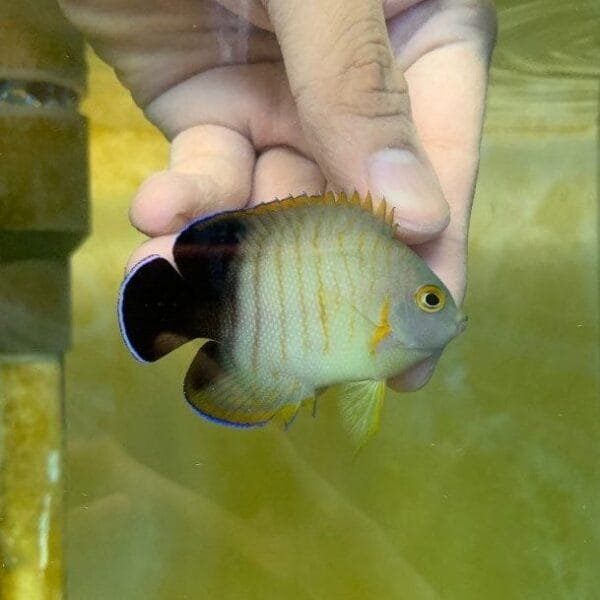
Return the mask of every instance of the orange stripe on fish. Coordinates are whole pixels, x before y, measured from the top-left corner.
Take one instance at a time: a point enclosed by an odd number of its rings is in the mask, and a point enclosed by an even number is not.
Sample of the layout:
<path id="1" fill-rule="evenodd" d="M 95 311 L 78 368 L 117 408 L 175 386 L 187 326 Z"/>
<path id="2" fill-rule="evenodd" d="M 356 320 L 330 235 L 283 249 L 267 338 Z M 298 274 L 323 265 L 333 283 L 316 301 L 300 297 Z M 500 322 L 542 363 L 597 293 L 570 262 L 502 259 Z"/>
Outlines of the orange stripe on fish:
<path id="1" fill-rule="evenodd" d="M 317 221 L 314 227 L 313 243 L 315 254 L 315 268 L 317 279 L 317 292 L 319 316 L 322 328 L 324 340 L 324 352 L 328 352 L 330 343 L 329 335 L 328 318 L 325 299 L 325 293 L 322 272 L 322 257 L 318 243 L 319 239 L 320 226 L 321 222 Z"/>
<path id="2" fill-rule="evenodd" d="M 283 247 L 281 243 L 275 245 L 275 268 L 277 280 L 277 293 L 279 305 L 280 317 L 278 325 L 279 325 L 279 333 L 281 354 L 283 359 L 287 360 L 286 341 L 285 343 L 286 336 L 285 301 L 285 292 L 283 282 L 283 261 L 282 257 Z"/>
<path id="3" fill-rule="evenodd" d="M 392 332 L 392 328 L 389 321 L 390 311 L 390 300 L 389 296 L 386 296 L 382 305 L 380 315 L 379 322 L 375 328 L 375 329 L 369 343 L 369 349 L 371 354 L 374 354 L 380 342 L 387 338 Z"/>
<path id="4" fill-rule="evenodd" d="M 261 331 L 260 290 L 260 275 L 261 271 L 260 266 L 260 257 L 255 257 L 257 258 L 253 261 L 254 271 L 251 284 L 253 292 L 254 322 L 252 345 L 252 364 L 254 369 L 258 368 L 259 356 L 259 346 Z"/>
<path id="5" fill-rule="evenodd" d="M 350 299 L 353 300 L 356 298 L 356 291 L 354 282 L 348 261 L 345 245 L 345 235 L 343 231 L 336 236 L 339 251 L 342 257 L 342 260 L 346 274 L 347 281 L 350 288 Z M 350 321 L 350 335 L 353 337 L 355 333 L 356 323 L 356 312 L 351 310 Z"/>
<path id="6" fill-rule="evenodd" d="M 364 265 L 365 259 L 364 251 L 365 235 L 365 230 L 361 228 L 358 232 L 358 237 L 357 248 L 359 256 L 360 263 Z"/>
<path id="7" fill-rule="evenodd" d="M 300 303 L 301 325 L 302 329 L 303 349 L 308 350 L 309 346 L 308 317 L 305 294 L 304 291 L 304 273 L 303 254 L 301 250 L 300 228 L 296 227 L 294 231 L 294 248 L 297 268 L 298 282 L 298 295 Z"/>

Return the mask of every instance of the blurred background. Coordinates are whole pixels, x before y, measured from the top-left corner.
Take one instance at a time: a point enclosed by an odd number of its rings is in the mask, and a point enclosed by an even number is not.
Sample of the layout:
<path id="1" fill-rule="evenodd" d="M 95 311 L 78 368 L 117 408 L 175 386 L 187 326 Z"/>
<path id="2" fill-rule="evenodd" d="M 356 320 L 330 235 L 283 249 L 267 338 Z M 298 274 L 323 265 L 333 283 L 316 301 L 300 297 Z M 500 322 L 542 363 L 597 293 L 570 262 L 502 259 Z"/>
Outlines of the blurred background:
<path id="1" fill-rule="evenodd" d="M 600 8 L 596 0 L 565 3 L 558 0 L 498 1 L 499 37 L 494 63 L 470 241 L 467 332 L 449 347 L 431 383 L 418 393 L 388 396 L 380 432 L 356 458 L 333 405 L 322 404 L 315 419 L 303 413 L 287 432 L 274 427 L 244 431 L 220 427 L 196 417 L 182 400 L 181 381 L 196 348 L 187 347 L 153 365 L 140 365 L 127 353 L 119 334 L 114 305 L 128 255 L 144 239 L 128 223 L 127 210 L 137 187 L 149 174 L 166 166 L 168 144 L 144 118 L 108 68 L 89 51 L 89 89 L 81 110 L 89 118 L 92 234 L 73 257 L 72 274 L 74 345 L 66 357 L 67 495 L 66 564 L 68 596 L 74 599 L 324 599 L 594 599 L 600 590 L 599 432 L 598 109 L 600 70 Z"/>

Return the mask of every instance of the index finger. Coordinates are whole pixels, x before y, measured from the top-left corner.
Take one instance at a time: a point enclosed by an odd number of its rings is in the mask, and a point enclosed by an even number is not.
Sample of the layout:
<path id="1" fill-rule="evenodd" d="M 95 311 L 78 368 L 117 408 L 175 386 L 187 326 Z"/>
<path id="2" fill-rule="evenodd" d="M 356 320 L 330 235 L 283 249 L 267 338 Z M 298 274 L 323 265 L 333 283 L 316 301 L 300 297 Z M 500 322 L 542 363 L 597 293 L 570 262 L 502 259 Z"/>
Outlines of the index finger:
<path id="1" fill-rule="evenodd" d="M 435 237 L 447 226 L 449 218 L 448 208 L 435 174 L 420 144 L 412 119 L 407 85 L 401 69 L 395 62 L 388 36 L 381 0 L 263 0 L 272 22 L 282 51 L 287 75 L 305 136 L 315 159 L 334 188 L 365 194 L 369 191 L 376 197 L 383 197 L 394 206 L 401 235 L 408 243 L 419 243 Z"/>

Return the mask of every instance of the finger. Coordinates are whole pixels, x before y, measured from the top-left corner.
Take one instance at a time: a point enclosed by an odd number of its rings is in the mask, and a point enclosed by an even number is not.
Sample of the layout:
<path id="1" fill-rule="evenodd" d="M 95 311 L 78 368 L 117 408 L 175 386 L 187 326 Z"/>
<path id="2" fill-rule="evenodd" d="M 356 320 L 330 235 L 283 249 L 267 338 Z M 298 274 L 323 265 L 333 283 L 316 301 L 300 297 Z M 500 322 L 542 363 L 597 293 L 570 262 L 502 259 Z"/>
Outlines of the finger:
<path id="1" fill-rule="evenodd" d="M 433 271 L 445 284 L 449 290 L 455 302 L 458 306 L 462 305 L 465 290 L 466 268 L 466 234 L 460 234 L 456 236 L 444 233 L 434 241 L 412 248 L 426 262 Z"/>
<path id="2" fill-rule="evenodd" d="M 219 3 L 233 13 L 246 20 L 257 27 L 270 31 L 274 31 L 268 15 L 268 14 L 260 0 L 230 0 L 219 0 Z M 387 18 L 423 0 L 383 0 L 382 4 L 384 13 Z"/>
<path id="3" fill-rule="evenodd" d="M 280 44 L 292 93 L 296 102 L 301 123 L 313 154 L 328 180 L 335 186 L 350 192 L 355 189 L 364 194 L 370 190 L 375 196 L 384 197 L 395 207 L 401 234 L 410 242 L 424 241 L 438 235 L 448 223 L 449 211 L 435 174 L 418 140 L 411 117 L 407 85 L 402 72 L 394 63 L 380 0 L 331 0 L 325 4 L 319 0 L 272 0 L 265 4 Z"/>
<path id="4" fill-rule="evenodd" d="M 318 166 L 312 161 L 300 155 L 292 149 L 284 147 L 277 147 L 265 151 L 259 158 L 256 164 L 251 204 L 255 205 L 262 202 L 267 202 L 274 199 L 300 195 L 305 193 L 309 195 L 322 193 L 325 185 L 325 180 Z"/>
<path id="5" fill-rule="evenodd" d="M 164 92 L 146 107 L 145 114 L 171 140 L 181 133 L 200 124 L 211 124 L 223 126 L 238 132 L 251 141 L 254 147 L 259 150 L 278 145 L 292 146 L 304 154 L 311 154 L 299 125 L 297 110 L 291 94 L 282 63 L 266 61 L 261 63 L 236 65 L 211 69 L 188 79 Z"/>
<path id="6" fill-rule="evenodd" d="M 171 151 L 170 170 L 153 175 L 140 188 L 133 202 L 130 212 L 130 218 L 133 225 L 141 231 L 151 236 L 163 235 L 174 232 L 196 217 L 207 212 L 237 208 L 245 205 L 250 195 L 255 158 L 254 149 L 246 137 L 230 129 L 214 125 L 200 125 L 181 132 L 173 141 Z"/>
<path id="7" fill-rule="evenodd" d="M 469 219 L 479 161 L 479 147 L 482 131 L 489 62 L 495 38 L 496 21 L 493 4 L 487 0 L 482 0 L 469 6 L 458 3 L 434 14 L 425 2 L 410 13 L 414 28 L 417 21 L 422 29 L 421 37 L 407 44 L 406 19 L 391 21 L 390 33 L 399 61 L 408 66 L 405 75 L 410 88 L 414 121 L 423 145 L 433 165 L 445 196 L 451 208 L 452 219 L 450 225 L 434 243 L 426 244 L 416 249 L 448 286 L 456 302 L 461 305 L 464 294 L 466 281 L 466 249 Z M 425 41 L 436 37 L 447 41 L 432 53 Z"/>
<path id="8" fill-rule="evenodd" d="M 272 31 L 272 28 L 266 10 L 259 0 L 218 0 L 219 4 L 226 8 L 233 13 L 257 27 Z"/>
<path id="9" fill-rule="evenodd" d="M 158 255 L 168 260 L 175 267 L 173 255 L 173 245 L 177 236 L 174 234 L 172 235 L 161 236 L 149 239 L 137 248 L 129 257 L 126 268 L 126 274 L 137 264 L 149 256 L 154 255 Z"/>

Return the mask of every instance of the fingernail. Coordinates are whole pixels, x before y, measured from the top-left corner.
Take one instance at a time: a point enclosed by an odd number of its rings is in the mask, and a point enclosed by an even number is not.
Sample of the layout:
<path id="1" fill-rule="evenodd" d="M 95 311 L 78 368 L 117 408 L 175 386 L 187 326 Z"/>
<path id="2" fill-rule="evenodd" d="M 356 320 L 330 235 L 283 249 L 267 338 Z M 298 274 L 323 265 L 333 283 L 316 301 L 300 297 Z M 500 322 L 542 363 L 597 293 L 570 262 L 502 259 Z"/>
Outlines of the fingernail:
<path id="1" fill-rule="evenodd" d="M 395 216 L 400 225 L 419 231 L 440 231 L 446 226 L 449 216 L 448 206 L 443 196 L 436 176 L 412 152 L 402 149 L 389 148 L 377 152 L 371 156 L 368 165 L 369 183 L 373 197 L 384 197 L 392 206 L 396 207 Z"/>

